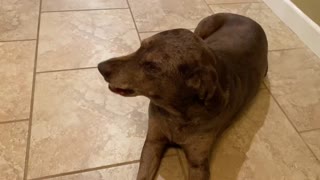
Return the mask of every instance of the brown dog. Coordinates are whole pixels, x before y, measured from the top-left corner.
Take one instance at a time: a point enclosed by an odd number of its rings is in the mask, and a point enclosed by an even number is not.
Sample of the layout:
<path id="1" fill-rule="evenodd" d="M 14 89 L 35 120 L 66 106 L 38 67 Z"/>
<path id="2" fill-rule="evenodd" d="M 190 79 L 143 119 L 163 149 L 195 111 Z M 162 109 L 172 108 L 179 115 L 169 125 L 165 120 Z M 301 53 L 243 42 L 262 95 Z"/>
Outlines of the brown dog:
<path id="1" fill-rule="evenodd" d="M 162 32 L 143 41 L 140 48 L 135 52 L 126 56 L 114 58 L 103 62 L 98 65 L 99 70 L 109 84 L 110 90 L 124 96 L 135 96 L 142 95 L 150 98 L 148 134 L 143 148 L 138 176 L 139 180 L 152 180 L 156 173 L 164 151 L 167 146 L 171 144 L 179 145 L 185 151 L 189 166 L 189 180 L 208 180 L 210 175 L 209 168 L 209 159 L 212 146 L 217 136 L 231 123 L 235 116 L 256 94 L 267 70 L 267 52 L 268 52 L 266 35 L 260 25 L 248 18 L 234 14 L 220 13 L 203 19 L 199 24 L 194 33 L 185 29 L 176 29 Z"/>

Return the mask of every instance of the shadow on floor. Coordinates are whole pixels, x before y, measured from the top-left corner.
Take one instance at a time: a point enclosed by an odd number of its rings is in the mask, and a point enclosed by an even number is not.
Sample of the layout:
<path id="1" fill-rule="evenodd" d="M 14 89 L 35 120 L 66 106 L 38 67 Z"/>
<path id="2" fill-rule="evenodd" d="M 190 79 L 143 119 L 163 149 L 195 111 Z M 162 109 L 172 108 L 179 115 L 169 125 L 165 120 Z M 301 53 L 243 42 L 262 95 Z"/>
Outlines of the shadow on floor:
<path id="1" fill-rule="evenodd" d="M 261 127 L 263 127 L 265 121 L 269 110 L 270 100 L 271 96 L 266 89 L 261 89 L 258 95 L 248 107 L 241 113 L 237 119 L 222 135 L 218 140 L 216 144 L 213 149 L 211 160 L 211 179 L 218 180 L 232 180 L 239 179 L 239 173 L 242 168 L 245 161 L 247 157 L 246 154 L 249 151 L 252 144 L 253 140 Z"/>

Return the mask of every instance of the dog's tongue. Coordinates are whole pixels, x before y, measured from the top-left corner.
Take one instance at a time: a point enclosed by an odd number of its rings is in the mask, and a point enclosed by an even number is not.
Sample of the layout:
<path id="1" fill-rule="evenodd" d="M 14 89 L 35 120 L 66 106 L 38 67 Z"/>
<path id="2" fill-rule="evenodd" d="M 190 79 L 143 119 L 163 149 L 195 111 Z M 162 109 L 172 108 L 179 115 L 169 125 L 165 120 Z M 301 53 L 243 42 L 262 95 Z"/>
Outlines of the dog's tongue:
<path id="1" fill-rule="evenodd" d="M 116 87 L 115 92 L 121 95 L 126 95 L 127 94 L 125 90 L 117 88 Z"/>
<path id="2" fill-rule="evenodd" d="M 116 88 L 109 86 L 110 90 L 117 94 L 118 94 L 123 96 L 132 94 L 135 92 L 133 90 L 127 89 Z"/>

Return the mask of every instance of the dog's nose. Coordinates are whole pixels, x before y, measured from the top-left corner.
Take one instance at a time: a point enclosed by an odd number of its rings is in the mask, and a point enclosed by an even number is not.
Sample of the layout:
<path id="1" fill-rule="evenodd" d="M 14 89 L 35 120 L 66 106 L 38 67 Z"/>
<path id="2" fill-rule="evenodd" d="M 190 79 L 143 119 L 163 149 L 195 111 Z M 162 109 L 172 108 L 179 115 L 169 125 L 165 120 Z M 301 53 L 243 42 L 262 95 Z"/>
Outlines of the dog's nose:
<path id="1" fill-rule="evenodd" d="M 111 73 L 111 69 L 110 66 L 107 65 L 106 62 L 102 62 L 98 64 L 98 69 L 99 71 L 106 80 L 108 79 Z"/>

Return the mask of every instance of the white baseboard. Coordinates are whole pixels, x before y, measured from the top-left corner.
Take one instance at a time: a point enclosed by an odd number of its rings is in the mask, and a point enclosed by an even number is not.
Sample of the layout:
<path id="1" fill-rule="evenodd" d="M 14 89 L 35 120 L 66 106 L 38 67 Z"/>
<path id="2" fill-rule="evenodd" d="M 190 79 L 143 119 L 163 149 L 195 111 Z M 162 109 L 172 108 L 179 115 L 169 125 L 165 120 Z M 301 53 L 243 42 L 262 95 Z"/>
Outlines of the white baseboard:
<path id="1" fill-rule="evenodd" d="M 306 15 L 295 5 L 289 0 L 263 0 L 273 11 L 287 26 L 292 29 L 309 48 L 319 57 L 320 57 L 320 27 Z"/>

